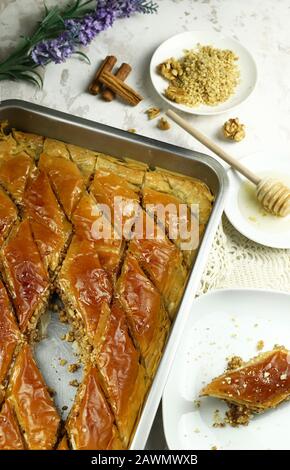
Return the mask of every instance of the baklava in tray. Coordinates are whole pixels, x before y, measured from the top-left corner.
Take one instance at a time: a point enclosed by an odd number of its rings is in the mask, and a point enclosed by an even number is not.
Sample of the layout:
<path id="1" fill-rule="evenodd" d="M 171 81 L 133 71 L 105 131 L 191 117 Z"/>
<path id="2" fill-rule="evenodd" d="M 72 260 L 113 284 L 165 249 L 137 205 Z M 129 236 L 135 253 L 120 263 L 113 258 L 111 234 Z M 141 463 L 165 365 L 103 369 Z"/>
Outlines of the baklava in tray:
<path id="1" fill-rule="evenodd" d="M 149 389 L 155 375 L 197 251 L 197 246 L 182 250 L 186 236 L 171 237 L 169 215 L 162 219 L 155 210 L 155 205 L 164 204 L 176 208 L 176 225 L 183 223 L 177 209 L 181 203 L 191 215 L 191 203 L 199 206 L 199 219 L 195 219 L 197 233 L 202 236 L 212 209 L 213 197 L 208 187 L 201 181 L 157 168 L 152 170 L 146 164 L 126 158 L 121 159 L 54 140 L 10 129 L 2 122 L 0 140 L 0 430 L 0 449 L 125 449 L 129 447 Z M 37 322 L 57 293 L 63 303 L 67 318 L 78 344 L 85 375 L 76 392 L 75 400 L 66 422 L 62 422 L 53 400 L 33 357 L 33 344 L 37 339 Z M 119 222 L 114 226 L 104 207 Z M 94 232 L 101 219 L 104 231 Z"/>

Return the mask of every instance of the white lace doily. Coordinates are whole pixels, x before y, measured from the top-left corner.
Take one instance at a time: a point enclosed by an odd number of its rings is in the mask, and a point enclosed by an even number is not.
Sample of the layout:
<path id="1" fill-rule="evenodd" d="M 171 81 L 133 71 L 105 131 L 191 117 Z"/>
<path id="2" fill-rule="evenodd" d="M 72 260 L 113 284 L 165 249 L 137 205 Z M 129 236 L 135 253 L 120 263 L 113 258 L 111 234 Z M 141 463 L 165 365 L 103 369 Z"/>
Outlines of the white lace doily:
<path id="1" fill-rule="evenodd" d="M 271 289 L 290 292 L 290 250 L 274 249 L 262 246 L 253 242 L 242 235 L 233 227 L 225 216 L 224 216 L 218 230 L 210 253 L 208 262 L 199 288 L 198 295 L 205 293 L 209 290 L 213 289 L 228 288 L 258 288 Z"/>

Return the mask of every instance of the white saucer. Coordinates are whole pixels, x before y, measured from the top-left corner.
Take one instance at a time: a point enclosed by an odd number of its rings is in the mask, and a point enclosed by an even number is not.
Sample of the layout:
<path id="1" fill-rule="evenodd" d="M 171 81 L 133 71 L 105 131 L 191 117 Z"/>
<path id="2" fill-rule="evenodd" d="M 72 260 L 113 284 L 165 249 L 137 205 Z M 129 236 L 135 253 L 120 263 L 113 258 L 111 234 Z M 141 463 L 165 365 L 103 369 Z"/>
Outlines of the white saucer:
<path id="1" fill-rule="evenodd" d="M 163 421 L 166 440 L 170 450 L 196 450 L 211 449 L 215 447 L 219 450 L 250 449 L 264 450 L 269 449 L 290 449 L 289 435 L 290 431 L 290 402 L 285 402 L 275 409 L 253 417 L 248 426 L 232 427 L 227 425 L 221 428 L 213 427 L 215 411 L 219 410 L 222 419 L 227 408 L 222 400 L 206 397 L 200 398 L 200 408 L 193 402 L 199 399 L 199 393 L 203 386 L 224 371 L 229 356 L 238 355 L 246 360 L 257 355 L 257 342 L 263 340 L 265 344 L 264 351 L 271 350 L 275 344 L 281 344 L 290 349 L 289 331 L 290 327 L 290 294 L 269 291 L 241 289 L 242 290 L 226 290 L 214 291 L 201 297 L 195 302 L 184 331 L 163 395 Z"/>
<path id="2" fill-rule="evenodd" d="M 220 33 L 209 31 L 192 31 L 179 34 L 168 39 L 159 46 L 153 55 L 150 66 L 150 74 L 153 86 L 162 99 L 163 99 L 170 105 L 179 110 L 198 115 L 210 115 L 219 114 L 230 110 L 237 106 L 247 99 L 254 89 L 257 81 L 257 68 L 254 59 L 247 49 L 238 42 L 231 38 L 224 36 Z M 225 102 L 216 106 L 208 106 L 204 105 L 194 108 L 172 102 L 164 96 L 164 92 L 168 85 L 168 81 L 163 78 L 157 71 L 157 66 L 170 57 L 182 57 L 184 49 L 193 49 L 198 43 L 205 45 L 211 45 L 218 48 L 231 50 L 239 57 L 238 64 L 240 71 L 241 78 L 240 83 L 237 87 L 234 95 Z"/>
<path id="3" fill-rule="evenodd" d="M 266 213 L 260 205 L 255 196 L 255 190 L 254 186 L 244 180 L 246 179 L 233 170 L 229 170 L 228 174 L 230 182 L 230 187 L 225 209 L 225 213 L 232 224 L 237 230 L 248 238 L 260 244 L 275 248 L 290 249 L 290 214 L 286 217 L 276 217 Z M 275 153 L 267 154 L 257 154 L 243 159 L 242 162 L 252 170 L 262 176 L 273 176 L 284 182 L 290 187 L 290 156 L 283 154 L 276 150 Z"/>

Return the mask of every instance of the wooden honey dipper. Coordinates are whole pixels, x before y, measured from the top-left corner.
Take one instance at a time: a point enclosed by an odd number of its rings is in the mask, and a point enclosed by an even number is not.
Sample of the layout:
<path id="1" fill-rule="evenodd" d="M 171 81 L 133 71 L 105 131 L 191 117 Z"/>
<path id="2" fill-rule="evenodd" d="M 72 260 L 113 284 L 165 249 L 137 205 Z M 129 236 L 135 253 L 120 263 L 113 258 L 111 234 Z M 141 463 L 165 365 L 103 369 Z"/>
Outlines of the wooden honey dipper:
<path id="1" fill-rule="evenodd" d="M 172 110 L 169 110 L 165 113 L 175 122 L 200 142 L 212 151 L 232 167 L 242 174 L 256 186 L 256 194 L 258 199 L 265 210 L 277 216 L 283 217 L 290 214 L 290 190 L 288 187 L 278 180 L 273 178 L 261 178 L 257 175 L 253 173 L 241 163 L 196 129 Z"/>

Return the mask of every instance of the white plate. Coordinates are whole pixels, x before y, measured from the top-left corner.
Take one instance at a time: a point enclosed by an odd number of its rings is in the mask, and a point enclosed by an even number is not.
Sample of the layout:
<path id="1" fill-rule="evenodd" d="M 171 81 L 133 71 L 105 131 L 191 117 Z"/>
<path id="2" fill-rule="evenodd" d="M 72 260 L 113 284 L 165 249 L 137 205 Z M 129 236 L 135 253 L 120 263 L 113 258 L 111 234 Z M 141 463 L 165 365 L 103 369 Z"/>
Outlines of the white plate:
<path id="1" fill-rule="evenodd" d="M 255 196 L 255 187 L 249 183 L 246 182 L 245 178 L 233 170 L 228 171 L 230 183 L 230 187 L 225 210 L 226 215 L 232 224 L 237 230 L 248 238 L 260 244 L 275 248 L 290 249 L 290 214 L 286 217 L 276 217 L 269 214 L 264 211 Z M 256 173 L 262 176 L 273 176 L 284 182 L 290 187 L 290 157 L 281 152 L 277 151 L 271 154 L 263 153 L 243 159 L 243 163 Z"/>
<path id="2" fill-rule="evenodd" d="M 198 115 L 210 115 L 219 114 L 228 111 L 242 103 L 253 91 L 257 81 L 257 68 L 254 59 L 247 49 L 238 42 L 231 38 L 224 36 L 220 33 L 209 31 L 193 31 L 179 34 L 168 39 L 159 46 L 153 55 L 150 65 L 150 74 L 153 86 L 159 95 L 170 105 L 182 111 Z M 239 57 L 238 64 L 240 71 L 241 80 L 234 94 L 225 102 L 216 106 L 211 106 L 201 105 L 198 107 L 190 107 L 172 102 L 164 96 L 164 92 L 168 85 L 168 81 L 161 76 L 157 71 L 157 66 L 172 56 L 178 58 L 182 56 L 185 49 L 193 49 L 198 43 L 205 45 L 211 45 L 218 48 L 231 50 Z"/>
<path id="3" fill-rule="evenodd" d="M 217 428 L 213 427 L 215 409 L 220 411 L 222 417 L 227 406 L 220 400 L 208 397 L 200 399 L 200 408 L 194 407 L 194 400 L 199 399 L 199 392 L 205 384 L 224 371 L 227 357 L 237 354 L 247 360 L 257 354 L 256 343 L 262 339 L 265 344 L 264 350 L 270 350 L 276 344 L 282 344 L 290 350 L 290 294 L 259 290 L 218 290 L 201 297 L 196 301 L 184 331 L 183 340 L 180 344 L 163 395 L 163 421 L 166 440 L 170 449 L 190 449 L 197 450 L 210 449 L 215 446 L 219 449 L 229 450 L 238 449 L 290 449 L 289 435 L 290 431 L 290 402 L 286 402 L 275 409 L 254 417 L 247 426 Z"/>

